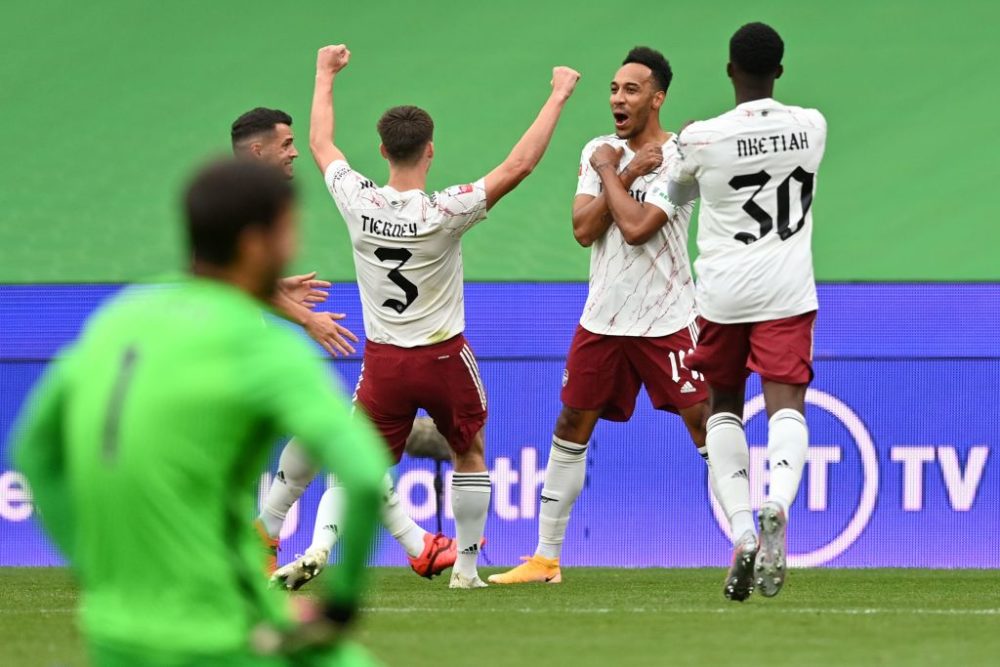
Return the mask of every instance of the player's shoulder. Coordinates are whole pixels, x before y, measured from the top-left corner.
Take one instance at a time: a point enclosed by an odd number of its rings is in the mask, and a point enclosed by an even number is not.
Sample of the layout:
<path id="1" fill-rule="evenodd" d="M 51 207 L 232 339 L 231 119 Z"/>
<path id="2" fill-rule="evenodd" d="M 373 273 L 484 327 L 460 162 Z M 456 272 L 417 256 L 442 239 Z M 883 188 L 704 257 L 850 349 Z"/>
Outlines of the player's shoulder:
<path id="1" fill-rule="evenodd" d="M 335 160 L 326 167 L 324 172 L 324 176 L 327 183 L 332 186 L 346 179 L 352 179 L 360 190 L 369 189 L 377 189 L 376 183 L 356 170 L 345 160 Z"/>
<path id="2" fill-rule="evenodd" d="M 703 147 L 712 144 L 728 135 L 732 130 L 732 124 L 727 112 L 726 114 L 703 120 L 693 121 L 683 128 L 676 136 L 674 142 L 679 149 L 692 148 Z"/>
<path id="3" fill-rule="evenodd" d="M 609 144 L 615 147 L 618 147 L 625 144 L 626 140 L 620 138 L 614 134 L 608 134 L 595 137 L 586 143 L 583 149 L 583 153 L 588 155 L 594 152 L 598 146 L 605 144 Z"/>
<path id="4" fill-rule="evenodd" d="M 440 200 L 453 198 L 474 193 L 478 187 L 482 187 L 482 179 L 465 183 L 456 184 L 428 193 L 421 193 L 422 196 L 427 198 L 429 202 L 432 206 L 436 206 Z"/>
<path id="5" fill-rule="evenodd" d="M 825 130 L 827 126 L 827 122 L 825 116 L 818 109 L 809 107 L 804 107 L 792 105 L 784 105 L 790 116 L 796 120 L 796 122 L 802 125 Z"/>

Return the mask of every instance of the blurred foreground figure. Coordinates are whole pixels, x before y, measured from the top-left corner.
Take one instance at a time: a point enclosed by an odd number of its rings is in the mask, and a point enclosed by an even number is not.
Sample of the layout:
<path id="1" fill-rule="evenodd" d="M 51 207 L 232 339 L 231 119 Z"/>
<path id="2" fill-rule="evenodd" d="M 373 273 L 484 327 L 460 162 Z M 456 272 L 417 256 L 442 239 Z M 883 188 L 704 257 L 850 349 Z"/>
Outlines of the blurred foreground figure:
<path id="1" fill-rule="evenodd" d="M 94 665 L 371 665 L 361 647 L 338 640 L 357 609 L 364 582 L 364 562 L 373 537 L 387 455 L 368 422 L 350 417 L 349 407 L 307 345 L 282 328 L 260 326 L 260 310 L 294 252 L 296 238 L 293 189 L 281 172 L 263 164 L 222 162 L 199 172 L 186 193 L 185 209 L 193 276 L 177 285 L 128 289 L 95 314 L 79 340 L 50 368 L 34 392 L 20 423 L 16 461 L 29 479 L 47 530 L 74 567 L 81 588 L 83 628 Z M 330 578 L 323 602 L 293 620 L 287 596 L 269 591 L 262 576 L 266 554 L 249 521 L 256 508 L 255 484 L 275 439 L 293 431 L 316 459 L 337 474 L 347 497 L 341 563 Z"/>

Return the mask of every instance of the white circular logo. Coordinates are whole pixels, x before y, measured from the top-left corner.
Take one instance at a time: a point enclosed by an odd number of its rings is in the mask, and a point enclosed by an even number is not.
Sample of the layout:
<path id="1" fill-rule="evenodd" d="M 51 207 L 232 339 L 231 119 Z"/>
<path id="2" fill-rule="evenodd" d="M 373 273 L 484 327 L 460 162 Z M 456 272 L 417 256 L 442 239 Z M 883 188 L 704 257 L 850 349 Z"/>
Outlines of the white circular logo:
<path id="1" fill-rule="evenodd" d="M 842 423 L 850 434 L 859 453 L 862 464 L 863 484 L 859 502 L 850 521 L 842 531 L 825 545 L 807 553 L 789 554 L 787 559 L 790 567 L 810 567 L 825 564 L 840 555 L 852 545 L 866 528 L 874 510 L 878 492 L 879 474 L 878 456 L 871 437 L 861 419 L 845 404 L 833 395 L 814 389 L 807 389 L 806 403 L 826 411 Z M 764 399 L 762 393 L 747 401 L 744 408 L 744 424 L 748 422 L 765 408 Z M 709 485 L 709 496 L 715 518 L 723 532 L 731 539 L 729 522 L 713 494 Z"/>

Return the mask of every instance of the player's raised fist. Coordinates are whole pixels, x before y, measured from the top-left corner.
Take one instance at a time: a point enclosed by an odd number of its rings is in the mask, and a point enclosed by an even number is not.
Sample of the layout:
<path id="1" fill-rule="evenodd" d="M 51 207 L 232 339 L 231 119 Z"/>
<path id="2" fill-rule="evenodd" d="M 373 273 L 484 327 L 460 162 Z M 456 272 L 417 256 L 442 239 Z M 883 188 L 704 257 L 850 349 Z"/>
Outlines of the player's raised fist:
<path id="1" fill-rule="evenodd" d="M 578 72 L 568 67 L 562 66 L 558 66 L 553 69 L 552 83 L 553 92 L 560 94 L 567 98 L 571 95 L 580 77 Z"/>
<path id="2" fill-rule="evenodd" d="M 324 46 L 319 50 L 317 56 L 317 71 L 323 71 L 333 74 L 337 73 L 347 66 L 350 58 L 350 52 L 344 44 Z"/>

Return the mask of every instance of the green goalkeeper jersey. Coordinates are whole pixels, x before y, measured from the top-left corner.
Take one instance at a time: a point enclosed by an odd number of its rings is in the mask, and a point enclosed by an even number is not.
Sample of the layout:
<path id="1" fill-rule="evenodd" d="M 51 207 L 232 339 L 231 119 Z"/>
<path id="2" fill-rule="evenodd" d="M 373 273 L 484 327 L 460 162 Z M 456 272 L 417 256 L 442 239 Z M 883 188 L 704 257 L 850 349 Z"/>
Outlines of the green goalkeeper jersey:
<path id="1" fill-rule="evenodd" d="M 286 595 L 268 590 L 264 568 L 264 548 L 251 523 L 256 513 L 256 484 L 278 437 L 294 433 L 320 464 L 334 472 L 348 494 L 340 565 L 323 578 L 336 604 L 355 605 L 363 583 L 364 564 L 374 535 L 387 457 L 384 445 L 365 418 L 352 418 L 349 406 L 322 363 L 304 342 L 286 328 L 263 325 L 260 303 L 233 287 L 213 280 L 191 279 L 173 285 L 129 288 L 96 314 L 72 348 L 50 367 L 28 404 L 18 431 L 17 462 L 29 479 L 46 528 L 73 565 L 80 583 L 83 629 L 93 642 L 204 654 L 246 649 L 251 628 L 264 621 L 282 627 L 290 623 Z"/>

